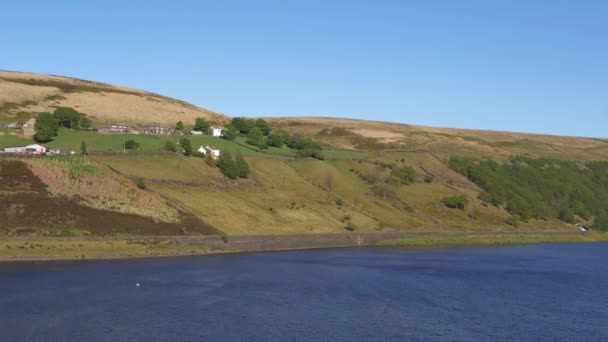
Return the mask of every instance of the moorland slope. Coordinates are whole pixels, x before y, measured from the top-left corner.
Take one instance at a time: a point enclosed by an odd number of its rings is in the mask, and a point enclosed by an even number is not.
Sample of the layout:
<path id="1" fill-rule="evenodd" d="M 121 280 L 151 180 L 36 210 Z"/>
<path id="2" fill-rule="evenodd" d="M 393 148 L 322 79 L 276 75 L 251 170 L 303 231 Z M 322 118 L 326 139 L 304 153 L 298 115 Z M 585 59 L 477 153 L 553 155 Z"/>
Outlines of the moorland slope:
<path id="1" fill-rule="evenodd" d="M 194 122 L 195 118 L 202 117 L 213 123 L 221 123 L 227 120 L 226 116 L 207 109 L 197 107 L 189 103 L 153 93 L 126 87 L 65 77 L 20 72 L 0 71 L 0 119 L 7 121 L 13 119 L 20 113 L 25 114 L 35 112 L 53 111 L 57 107 L 70 107 L 87 114 L 96 123 L 115 122 L 129 124 L 148 124 L 157 123 L 172 126 L 179 120 Z"/>
<path id="2" fill-rule="evenodd" d="M 61 234 L 194 235 L 217 234 L 240 235 L 390 232 L 394 231 L 425 232 L 580 231 L 576 224 L 590 226 L 607 212 L 600 204 L 608 191 L 608 173 L 606 164 L 596 162 L 608 160 L 608 142 L 603 139 L 475 130 L 439 128 L 335 118 L 267 118 L 272 132 L 285 130 L 289 135 L 307 137 L 324 147 L 322 153 L 315 158 L 304 157 L 288 146 L 261 148 L 248 144 L 245 135 L 229 140 L 208 136 L 188 136 L 194 148 L 207 145 L 217 146 L 224 154 L 242 154 L 251 171 L 248 178 L 228 179 L 215 164 L 194 156 L 184 156 L 179 149 L 168 150 L 165 146 L 175 146 L 181 137 L 119 134 L 104 135 L 63 128 L 47 147 L 76 150 L 85 142 L 89 152 L 86 157 L 34 158 L 3 157 L 0 163 L 1 188 L 0 235 L 28 235 Z M 139 90 L 53 76 L 0 72 L 0 115 L 10 121 L 21 111 L 36 112 L 59 106 L 73 107 L 100 120 L 127 118 L 135 123 L 159 122 L 174 125 L 177 120 L 192 122 L 199 116 L 211 121 L 227 123 L 229 118 L 182 102 Z M 539 191 L 541 197 L 510 189 L 533 189 L 534 177 L 563 181 L 580 171 L 579 190 L 569 184 L 550 190 L 550 182 Z M 6 130 L 0 133 L 0 147 L 33 142 L 30 138 Z M 140 149 L 125 152 L 123 143 L 129 139 L 137 140 Z M 562 207 L 539 206 L 538 202 L 554 200 Z M 467 158 L 455 165 L 454 157 Z M 497 168 L 489 159 L 506 166 Z M 512 159 L 515 155 L 531 159 Z M 89 219 L 100 216 L 99 223 Z"/>

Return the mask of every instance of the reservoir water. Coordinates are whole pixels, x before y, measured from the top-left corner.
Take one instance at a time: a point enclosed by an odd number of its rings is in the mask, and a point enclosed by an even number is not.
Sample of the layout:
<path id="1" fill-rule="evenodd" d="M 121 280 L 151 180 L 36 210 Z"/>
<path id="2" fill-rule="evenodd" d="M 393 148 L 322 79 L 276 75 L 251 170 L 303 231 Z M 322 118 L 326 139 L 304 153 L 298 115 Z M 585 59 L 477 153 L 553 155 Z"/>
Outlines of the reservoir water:
<path id="1" fill-rule="evenodd" d="M 608 341 L 608 243 L 585 244 L 534 245 L 510 247 L 411 250 L 395 248 L 357 248 L 128 260 L 0 264 L 0 341 L 401 341 L 405 340 L 442 341 Z"/>

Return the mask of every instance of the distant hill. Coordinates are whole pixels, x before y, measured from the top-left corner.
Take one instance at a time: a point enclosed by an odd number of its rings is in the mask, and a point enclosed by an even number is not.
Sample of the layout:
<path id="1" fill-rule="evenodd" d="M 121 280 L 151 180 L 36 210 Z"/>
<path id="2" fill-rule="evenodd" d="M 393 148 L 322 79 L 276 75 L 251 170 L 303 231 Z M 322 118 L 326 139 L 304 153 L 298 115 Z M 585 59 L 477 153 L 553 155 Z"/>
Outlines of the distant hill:
<path id="1" fill-rule="evenodd" d="M 483 130 L 443 128 L 421 126 L 384 122 L 318 117 L 284 117 L 282 118 L 267 118 L 274 128 L 282 128 L 291 132 L 313 137 L 327 147 L 350 150 L 430 152 L 448 155 L 455 154 L 465 154 L 503 159 L 515 155 L 528 155 L 534 157 L 545 157 L 581 160 L 608 160 L 608 140 L 604 139 L 497 131 Z"/>
<path id="2" fill-rule="evenodd" d="M 221 114 L 195 106 L 189 103 L 153 93 L 120 86 L 65 77 L 27 73 L 4 71 L 0 71 L 0 117 L 5 121 L 19 113 L 51 111 L 56 107 L 70 107 L 87 114 L 96 122 L 155 123 L 173 125 L 179 120 L 183 120 L 186 124 L 194 122 L 195 118 L 202 117 L 212 122 L 219 123 L 227 121 L 227 117 Z"/>

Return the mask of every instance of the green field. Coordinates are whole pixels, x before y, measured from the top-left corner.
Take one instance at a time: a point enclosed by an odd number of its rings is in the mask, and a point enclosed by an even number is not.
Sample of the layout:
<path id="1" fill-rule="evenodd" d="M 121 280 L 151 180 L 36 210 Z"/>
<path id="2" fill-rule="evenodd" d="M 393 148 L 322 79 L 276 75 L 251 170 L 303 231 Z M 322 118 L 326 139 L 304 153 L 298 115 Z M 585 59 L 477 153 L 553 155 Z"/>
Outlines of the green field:
<path id="1" fill-rule="evenodd" d="M 66 130 L 60 130 L 57 137 L 46 145 L 53 148 L 79 150 L 81 142 L 85 140 L 89 152 L 122 152 L 124 148 L 123 144 L 130 139 L 134 140 L 140 144 L 140 150 L 130 152 L 163 152 L 166 142 L 169 141 L 176 143 L 182 138 L 186 138 L 190 140 L 195 150 L 202 146 L 210 145 L 218 148 L 224 152 L 229 153 L 235 153 L 239 152 L 245 155 L 263 155 L 255 150 L 220 138 L 208 136 L 183 136 L 185 137 L 173 136 L 142 135 L 124 134 L 114 134 L 104 135 L 93 132 Z"/>
<path id="2" fill-rule="evenodd" d="M 27 138 L 21 137 L 23 136 L 10 135 L 6 134 L 8 135 L 0 135 L 0 149 L 2 149 L 8 147 L 21 146 L 36 143 L 32 140 Z"/>
<path id="3" fill-rule="evenodd" d="M 156 152 L 161 150 L 166 140 L 166 137 L 147 135 L 116 134 L 108 135 L 98 134 L 94 132 L 67 130 L 60 130 L 59 135 L 46 145 L 53 148 L 79 150 L 81 142 L 86 141 L 88 152 L 119 152 L 123 151 L 125 141 L 132 139 L 136 141 L 140 144 L 140 151 L 147 152 Z"/>
<path id="4" fill-rule="evenodd" d="M 285 146 L 280 148 L 270 147 L 261 151 L 257 147 L 248 145 L 245 137 L 239 137 L 234 141 L 230 141 L 216 137 L 208 136 L 192 136 L 188 135 L 183 137 L 177 136 L 140 135 L 126 134 L 98 134 L 94 132 L 62 129 L 54 139 L 45 145 L 51 148 L 79 151 L 82 140 L 86 142 L 88 152 L 112 152 L 149 153 L 165 152 L 165 145 L 168 140 L 176 144 L 182 137 L 190 140 L 194 150 L 207 145 L 215 147 L 226 153 L 240 153 L 246 156 L 251 156 L 287 158 L 292 158 L 296 156 L 296 151 Z M 374 152 L 358 151 L 322 150 L 326 159 L 362 159 L 374 156 L 382 155 Z M 0 135 L 0 148 L 30 144 L 34 143 L 33 140 L 14 135 Z M 136 151 L 124 149 L 124 143 L 131 138 L 140 144 L 140 148 Z"/>

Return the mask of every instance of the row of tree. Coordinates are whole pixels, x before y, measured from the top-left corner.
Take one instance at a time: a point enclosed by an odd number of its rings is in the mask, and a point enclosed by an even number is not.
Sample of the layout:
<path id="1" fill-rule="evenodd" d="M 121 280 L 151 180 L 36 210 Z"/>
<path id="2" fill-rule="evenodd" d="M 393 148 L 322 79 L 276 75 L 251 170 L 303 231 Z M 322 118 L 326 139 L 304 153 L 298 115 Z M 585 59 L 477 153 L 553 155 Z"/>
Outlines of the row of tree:
<path id="1" fill-rule="evenodd" d="M 193 128 L 194 131 L 206 132 L 208 131 L 210 127 L 210 123 L 205 119 L 201 117 L 195 119 L 195 122 Z M 176 124 L 175 129 L 179 131 L 183 131 L 185 130 L 185 126 L 183 122 L 179 120 Z"/>
<path id="2" fill-rule="evenodd" d="M 586 220 L 593 220 L 594 229 L 608 230 L 608 168 L 608 162 L 591 162 L 585 163 L 545 158 L 536 159 L 527 157 L 517 156 L 504 163 L 489 159 L 477 159 L 465 157 L 452 157 L 448 163 L 451 168 L 461 173 L 485 190 L 478 198 L 495 206 L 504 206 L 507 211 L 523 220 L 556 218 L 571 223 L 576 222 L 576 215 Z"/>
<path id="3" fill-rule="evenodd" d="M 301 157 L 311 157 L 319 159 L 323 159 L 322 149 L 320 145 L 316 143 L 311 139 L 298 134 L 292 135 L 285 130 L 281 129 L 272 131 L 269 123 L 263 119 L 248 119 L 240 117 L 232 119 L 231 123 L 225 126 L 223 133 L 223 139 L 232 140 L 239 136 L 246 137 L 246 143 L 264 150 L 270 146 L 280 148 L 286 145 L 290 148 L 297 150 L 297 155 Z"/>
<path id="4" fill-rule="evenodd" d="M 57 107 L 53 113 L 53 115 L 56 119 L 60 127 L 71 129 L 90 129 L 92 124 L 91 120 L 87 116 L 85 113 L 81 113 L 74 109 L 69 107 Z"/>
<path id="5" fill-rule="evenodd" d="M 249 165 L 245 160 L 240 153 L 235 155 L 227 154 L 221 154 L 218 161 L 217 165 L 222 173 L 227 177 L 231 179 L 242 178 L 248 178 L 250 171 Z"/>

